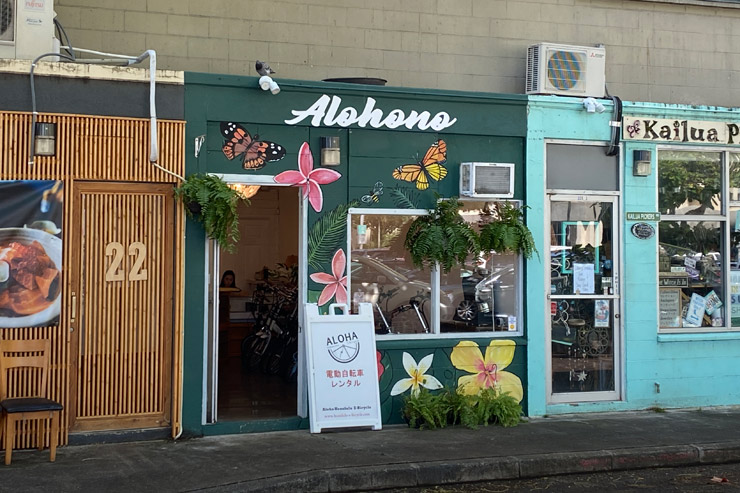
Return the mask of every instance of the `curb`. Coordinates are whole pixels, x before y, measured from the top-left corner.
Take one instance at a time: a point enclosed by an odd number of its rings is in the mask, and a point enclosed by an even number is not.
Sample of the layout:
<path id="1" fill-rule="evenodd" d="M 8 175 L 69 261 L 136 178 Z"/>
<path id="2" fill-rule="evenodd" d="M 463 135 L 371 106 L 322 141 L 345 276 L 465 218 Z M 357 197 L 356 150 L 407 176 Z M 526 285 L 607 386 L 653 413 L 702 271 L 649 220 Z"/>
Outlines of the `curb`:
<path id="1" fill-rule="evenodd" d="M 343 492 L 415 487 L 499 480 L 534 478 L 555 475 L 614 471 L 660 467 L 671 467 L 740 462 L 740 441 L 669 446 L 540 454 L 523 456 L 498 457 L 376 465 L 311 471 L 246 481 L 199 490 L 227 492 L 245 491 L 265 493 L 274 493 L 286 491 L 327 492 Z"/>

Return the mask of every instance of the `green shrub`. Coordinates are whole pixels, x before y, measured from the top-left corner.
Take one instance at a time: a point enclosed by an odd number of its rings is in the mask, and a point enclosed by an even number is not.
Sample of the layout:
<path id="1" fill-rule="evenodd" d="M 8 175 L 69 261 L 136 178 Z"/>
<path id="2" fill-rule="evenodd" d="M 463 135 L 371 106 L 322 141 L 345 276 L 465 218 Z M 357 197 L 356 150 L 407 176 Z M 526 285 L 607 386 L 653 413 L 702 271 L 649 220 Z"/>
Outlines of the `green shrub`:
<path id="1" fill-rule="evenodd" d="M 521 422 L 522 409 L 519 403 L 507 393 L 501 392 L 497 389 L 485 389 L 474 395 L 467 395 L 454 390 L 446 389 L 438 393 L 434 394 L 423 388 L 417 393 L 404 398 L 403 415 L 410 427 L 435 429 L 446 426 L 459 424 L 471 429 L 474 429 L 481 425 L 496 424 L 506 427 L 514 426 Z"/>

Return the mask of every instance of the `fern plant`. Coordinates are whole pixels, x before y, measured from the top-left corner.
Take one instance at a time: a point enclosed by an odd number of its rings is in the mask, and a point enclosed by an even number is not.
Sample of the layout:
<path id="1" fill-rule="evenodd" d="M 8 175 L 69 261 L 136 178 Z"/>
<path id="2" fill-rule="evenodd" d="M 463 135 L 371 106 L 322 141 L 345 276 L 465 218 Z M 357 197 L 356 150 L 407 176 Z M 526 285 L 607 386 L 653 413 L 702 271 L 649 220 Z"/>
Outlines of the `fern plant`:
<path id="1" fill-rule="evenodd" d="M 445 427 L 448 423 L 448 417 L 450 410 L 448 402 L 443 394 L 433 394 L 424 388 L 420 388 L 419 392 L 414 393 L 404 398 L 403 413 L 404 418 L 410 427 L 423 429 L 424 428 L 433 429 Z"/>
<path id="2" fill-rule="evenodd" d="M 422 387 L 419 392 L 405 398 L 402 411 L 404 418 L 410 427 L 434 429 L 459 424 L 473 430 L 482 425 L 496 424 L 506 427 L 515 426 L 521 422 L 522 408 L 516 399 L 496 388 L 487 388 L 474 395 L 469 395 L 453 390 L 447 389 L 438 393 L 432 393 Z"/>
<path id="3" fill-rule="evenodd" d="M 479 239 L 477 234 L 469 224 L 465 222 L 458 212 L 461 206 L 460 201 L 456 198 L 437 200 L 437 206 L 430 211 L 428 215 L 418 217 L 411 223 L 405 239 L 404 245 L 410 254 L 413 262 L 418 268 L 432 267 L 438 262 L 444 272 L 449 272 L 453 265 L 464 264 L 466 258 L 470 255 L 477 255 L 480 250 Z"/>
<path id="4" fill-rule="evenodd" d="M 208 237 L 217 241 L 226 251 L 233 253 L 239 240 L 238 204 L 242 201 L 249 205 L 248 199 L 244 198 L 219 177 L 207 174 L 192 174 L 179 186 L 175 188 L 175 196 L 186 205 L 186 214 L 202 224 Z"/>
<path id="5" fill-rule="evenodd" d="M 480 234 L 480 246 L 483 251 L 494 251 L 498 253 L 504 253 L 508 252 L 521 254 L 528 259 L 535 253 L 539 257 L 532 234 L 524 222 L 523 217 L 523 210 L 527 207 L 517 208 L 509 202 L 500 202 L 495 204 L 494 210 L 489 212 L 483 221 Z"/>

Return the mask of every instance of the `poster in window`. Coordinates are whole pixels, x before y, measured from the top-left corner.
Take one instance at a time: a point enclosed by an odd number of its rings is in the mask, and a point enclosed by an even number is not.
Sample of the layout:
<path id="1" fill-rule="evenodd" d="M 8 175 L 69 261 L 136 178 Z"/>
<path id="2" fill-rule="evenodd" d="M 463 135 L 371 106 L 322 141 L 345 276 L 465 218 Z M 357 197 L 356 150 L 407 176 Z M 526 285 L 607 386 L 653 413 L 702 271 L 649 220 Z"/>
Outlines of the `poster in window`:
<path id="1" fill-rule="evenodd" d="M 730 286 L 731 300 L 731 322 L 734 327 L 740 326 L 740 270 L 731 270 L 730 277 L 731 282 Z"/>
<path id="2" fill-rule="evenodd" d="M 0 328 L 46 326 L 58 323 L 61 304 L 61 288 L 62 254 L 61 226 L 63 217 L 63 186 L 61 181 L 36 180 L 32 181 L 0 181 Z"/>
<path id="3" fill-rule="evenodd" d="M 594 327 L 609 327 L 610 323 L 610 306 L 608 300 L 594 300 Z"/>
<path id="4" fill-rule="evenodd" d="M 593 294 L 594 292 L 595 280 L 594 265 L 592 264 L 575 263 L 573 266 L 573 289 L 576 294 Z"/>
<path id="5" fill-rule="evenodd" d="M 702 319 L 704 315 L 706 303 L 704 297 L 693 292 L 684 321 L 684 327 L 700 327 L 702 324 Z"/>
<path id="6" fill-rule="evenodd" d="M 673 288 L 660 288 L 659 305 L 659 319 L 660 327 L 680 327 L 681 309 L 681 290 Z"/>

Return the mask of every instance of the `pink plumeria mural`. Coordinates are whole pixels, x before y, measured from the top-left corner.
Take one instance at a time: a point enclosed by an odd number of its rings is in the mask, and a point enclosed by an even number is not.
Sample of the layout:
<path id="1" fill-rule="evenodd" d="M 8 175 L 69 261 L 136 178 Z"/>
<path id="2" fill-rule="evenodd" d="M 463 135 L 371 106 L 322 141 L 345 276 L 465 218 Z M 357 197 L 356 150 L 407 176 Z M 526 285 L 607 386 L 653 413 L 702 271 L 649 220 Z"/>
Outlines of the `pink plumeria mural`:
<path id="1" fill-rule="evenodd" d="M 347 283 L 347 278 L 344 274 L 346 263 L 346 257 L 343 250 L 339 248 L 334 255 L 331 262 L 332 270 L 332 274 L 324 273 L 314 273 L 309 277 L 315 282 L 326 285 L 319 296 L 318 305 L 321 306 L 325 304 L 335 297 L 336 303 L 347 304 L 347 293 L 346 289 Z"/>
<path id="2" fill-rule="evenodd" d="M 288 184 L 302 188 L 303 198 L 308 197 L 308 201 L 316 212 L 321 212 L 323 204 L 323 196 L 320 185 L 332 183 L 340 178 L 341 174 L 336 171 L 325 168 L 320 168 L 314 169 L 313 164 L 313 159 L 310 148 L 306 141 L 301 146 L 298 158 L 299 171 L 291 170 L 282 172 L 274 177 L 275 183 Z"/>

